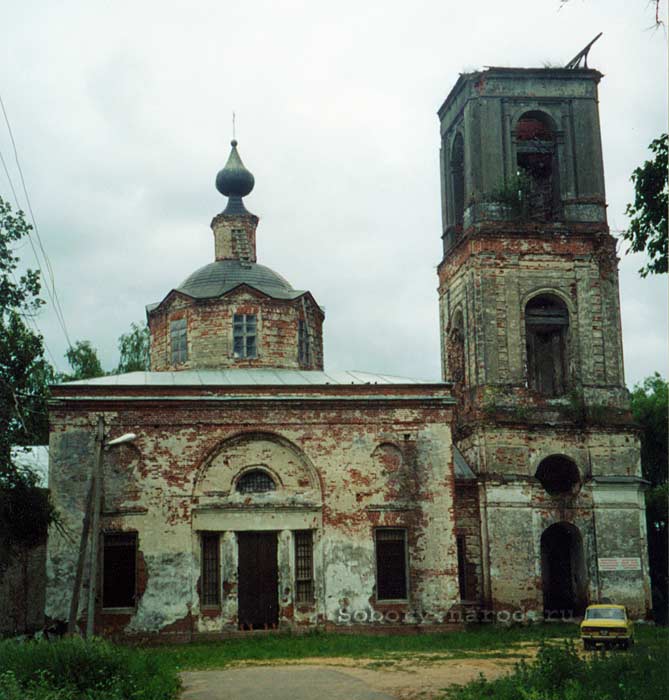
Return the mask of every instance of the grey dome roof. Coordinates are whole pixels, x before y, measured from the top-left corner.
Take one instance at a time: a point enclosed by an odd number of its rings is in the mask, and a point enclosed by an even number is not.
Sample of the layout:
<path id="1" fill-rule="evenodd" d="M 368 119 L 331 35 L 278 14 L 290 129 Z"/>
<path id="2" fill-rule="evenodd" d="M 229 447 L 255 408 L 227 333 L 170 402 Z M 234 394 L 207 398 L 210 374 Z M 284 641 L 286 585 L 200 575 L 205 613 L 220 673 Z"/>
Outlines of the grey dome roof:
<path id="1" fill-rule="evenodd" d="M 216 186 L 220 193 L 228 197 L 243 197 L 249 194 L 253 190 L 254 184 L 254 177 L 250 171 L 245 167 L 237 151 L 237 140 L 232 140 L 231 145 L 232 149 L 226 164 L 222 170 L 218 172 L 216 179 Z"/>
<path id="2" fill-rule="evenodd" d="M 194 298 L 216 298 L 242 284 L 246 284 L 274 298 L 283 299 L 293 299 L 301 296 L 304 292 L 293 289 L 289 283 L 280 275 L 269 268 L 260 264 L 247 262 L 243 263 L 237 260 L 221 260 L 209 264 L 197 270 L 175 289 Z"/>

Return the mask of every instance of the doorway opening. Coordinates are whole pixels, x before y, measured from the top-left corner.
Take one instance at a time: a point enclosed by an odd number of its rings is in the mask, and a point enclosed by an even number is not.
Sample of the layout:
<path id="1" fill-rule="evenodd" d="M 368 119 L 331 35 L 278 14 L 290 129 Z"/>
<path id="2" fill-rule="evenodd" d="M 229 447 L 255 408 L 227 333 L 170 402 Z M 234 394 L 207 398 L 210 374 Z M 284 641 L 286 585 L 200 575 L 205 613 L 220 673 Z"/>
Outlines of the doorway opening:
<path id="1" fill-rule="evenodd" d="M 541 538 L 541 554 L 544 612 L 546 618 L 564 618 L 582 615 L 587 605 L 587 579 L 582 538 L 577 527 L 569 523 L 561 522 L 552 525 L 545 530 Z"/>
<path id="2" fill-rule="evenodd" d="M 278 625 L 278 579 L 277 556 L 277 532 L 237 532 L 238 552 L 238 627 L 243 630 L 276 629 Z"/>

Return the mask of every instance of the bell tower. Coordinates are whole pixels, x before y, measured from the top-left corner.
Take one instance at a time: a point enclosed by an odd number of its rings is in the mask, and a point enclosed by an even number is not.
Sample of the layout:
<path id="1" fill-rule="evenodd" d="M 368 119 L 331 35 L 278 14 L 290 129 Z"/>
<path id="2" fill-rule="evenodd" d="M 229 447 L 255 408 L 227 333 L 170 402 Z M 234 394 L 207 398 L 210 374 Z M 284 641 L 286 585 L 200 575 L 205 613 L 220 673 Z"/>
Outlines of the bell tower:
<path id="1" fill-rule="evenodd" d="M 486 606 L 507 609 L 523 599 L 529 613 L 537 615 L 559 609 L 580 612 L 585 604 L 607 597 L 644 615 L 650 604 L 643 492 L 637 435 L 632 424 L 624 378 L 616 247 L 608 229 L 598 107 L 599 71 L 586 68 L 493 68 L 461 75 L 440 109 L 443 260 L 438 267 L 443 379 L 455 381 L 459 407 L 455 436 L 457 447 L 477 479 L 481 529 L 475 536 L 468 523 L 461 523 L 462 535 L 478 542 L 468 566 L 477 582 L 476 598 Z M 633 561 L 634 573 L 602 570 L 598 560 Z"/>

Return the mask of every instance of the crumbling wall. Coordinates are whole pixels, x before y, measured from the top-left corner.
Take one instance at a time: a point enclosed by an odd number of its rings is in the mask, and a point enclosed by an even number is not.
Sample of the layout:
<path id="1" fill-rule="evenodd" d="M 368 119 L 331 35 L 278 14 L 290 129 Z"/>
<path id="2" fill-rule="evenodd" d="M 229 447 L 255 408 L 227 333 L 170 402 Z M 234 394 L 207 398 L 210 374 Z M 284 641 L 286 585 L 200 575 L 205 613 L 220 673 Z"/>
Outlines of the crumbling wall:
<path id="1" fill-rule="evenodd" d="M 319 370 L 323 369 L 322 313 L 310 296 L 288 300 L 271 298 L 249 287 L 243 286 L 219 298 L 195 300 L 176 292 L 148 315 L 151 335 L 151 367 L 155 372 L 172 369 L 268 368 Z M 253 358 L 235 358 L 233 351 L 233 314 L 255 314 L 257 318 L 257 356 Z M 175 367 L 171 361 L 169 327 L 170 321 L 185 318 L 187 325 L 188 359 Z M 309 337 L 309 362 L 301 362 L 298 357 L 298 323 L 300 319 L 305 321 Z"/>
<path id="2" fill-rule="evenodd" d="M 291 399 L 233 399 L 224 389 L 204 390 L 202 400 L 175 400 L 173 387 L 163 390 L 173 398 L 128 400 L 128 393 L 145 396 L 146 388 L 125 389 L 126 399 L 90 396 L 88 402 L 61 400 L 52 411 L 51 476 L 57 506 L 64 510 L 71 541 L 54 532 L 49 545 L 48 615 L 62 619 L 67 614 L 98 414 L 104 413 L 108 435 L 136 432 L 136 442 L 105 454 L 105 486 L 101 530 L 137 533 L 138 578 L 136 608 L 119 611 L 102 609 L 99 594 L 95 629 L 109 636 L 159 636 L 181 638 L 236 630 L 238 593 L 236 531 L 253 530 L 277 532 L 280 627 L 350 624 L 415 623 L 417 618 L 436 623 L 458 601 L 449 402 L 447 389 L 441 388 L 434 398 L 401 398 L 406 389 L 318 388 L 319 400 L 296 399 L 290 387 Z M 374 532 L 376 527 L 399 527 L 408 530 L 408 599 L 389 603 L 377 600 Z M 200 606 L 200 532 L 221 532 L 221 604 L 214 610 Z M 313 530 L 314 602 L 296 603 L 293 531 Z M 266 493 L 240 494 L 234 487 L 239 474 L 252 467 L 266 469 L 276 481 L 277 489 Z M 418 395 L 435 391 L 423 387 L 412 390 Z M 81 604 L 80 622 L 86 618 Z"/>

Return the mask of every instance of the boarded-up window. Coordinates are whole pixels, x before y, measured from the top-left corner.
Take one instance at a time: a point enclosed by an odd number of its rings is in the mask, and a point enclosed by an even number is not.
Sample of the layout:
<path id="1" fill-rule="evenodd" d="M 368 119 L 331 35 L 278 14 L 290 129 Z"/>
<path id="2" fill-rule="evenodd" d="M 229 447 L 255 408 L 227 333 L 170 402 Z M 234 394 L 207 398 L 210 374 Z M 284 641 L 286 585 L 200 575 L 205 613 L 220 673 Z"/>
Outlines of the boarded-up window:
<path id="1" fill-rule="evenodd" d="M 131 608 L 135 606 L 136 584 L 136 558 L 137 542 L 136 533 L 105 532 L 103 536 L 103 567 L 102 597 L 104 608 Z"/>
<path id="2" fill-rule="evenodd" d="M 312 531 L 297 531 L 295 535 L 296 598 L 296 603 L 308 603 L 313 601 L 313 540 Z"/>
<path id="3" fill-rule="evenodd" d="M 299 318 L 298 325 L 298 360 L 300 364 L 309 364 L 310 360 L 310 349 L 308 329 L 305 320 Z"/>
<path id="4" fill-rule="evenodd" d="M 172 364 L 178 364 L 184 362 L 188 359 L 187 342 L 187 322 L 185 317 L 180 319 L 172 320 L 170 326 L 171 360 Z"/>
<path id="5" fill-rule="evenodd" d="M 220 605 L 220 539 L 219 533 L 202 533 L 201 538 L 202 547 L 201 554 L 202 567 L 201 574 L 201 582 L 202 606 L 216 606 Z"/>
<path id="6" fill-rule="evenodd" d="M 236 491 L 243 493 L 255 493 L 271 491 L 275 490 L 276 486 L 271 476 L 264 471 L 259 469 L 254 469 L 242 475 L 237 482 Z"/>
<path id="7" fill-rule="evenodd" d="M 406 599 L 407 591 L 406 530 L 401 528 L 382 528 L 376 530 L 377 600 L 393 600 Z"/>
<path id="8" fill-rule="evenodd" d="M 234 314 L 233 321 L 233 349 L 235 358 L 255 358 L 257 354 L 256 329 L 256 314 Z"/>

